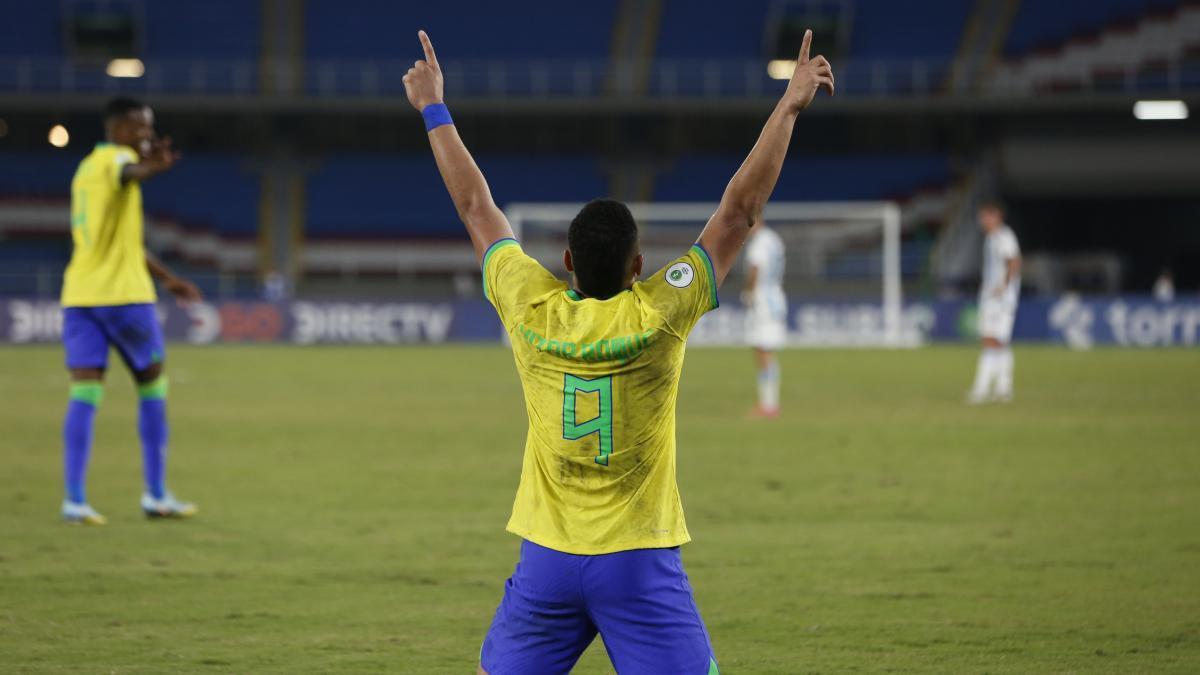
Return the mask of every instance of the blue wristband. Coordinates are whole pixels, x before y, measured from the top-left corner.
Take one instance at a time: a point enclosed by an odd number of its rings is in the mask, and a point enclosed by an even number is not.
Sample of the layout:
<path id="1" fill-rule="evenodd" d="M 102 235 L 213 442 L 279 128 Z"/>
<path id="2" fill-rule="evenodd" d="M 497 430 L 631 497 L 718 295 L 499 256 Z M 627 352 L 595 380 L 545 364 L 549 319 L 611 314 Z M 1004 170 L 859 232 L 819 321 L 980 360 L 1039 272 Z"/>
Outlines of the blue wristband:
<path id="1" fill-rule="evenodd" d="M 421 111 L 425 124 L 427 132 L 431 131 L 436 128 L 443 125 L 452 125 L 453 121 L 446 105 L 442 103 L 429 104 Z"/>

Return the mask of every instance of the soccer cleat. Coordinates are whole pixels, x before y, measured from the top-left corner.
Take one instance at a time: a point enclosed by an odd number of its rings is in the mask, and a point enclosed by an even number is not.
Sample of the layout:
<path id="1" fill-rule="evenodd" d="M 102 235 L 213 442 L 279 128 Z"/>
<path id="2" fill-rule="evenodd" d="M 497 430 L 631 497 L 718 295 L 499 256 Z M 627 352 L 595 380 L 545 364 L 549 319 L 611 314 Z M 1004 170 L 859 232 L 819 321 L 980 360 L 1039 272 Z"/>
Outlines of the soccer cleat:
<path id="1" fill-rule="evenodd" d="M 996 403 L 1011 403 L 1013 400 L 1013 396 L 1012 392 L 1001 393 L 997 392 L 999 393 L 994 394 L 991 400 Z"/>
<path id="2" fill-rule="evenodd" d="M 107 524 L 107 519 L 96 511 L 89 505 L 85 503 L 78 503 L 64 500 L 61 511 L 63 519 L 70 523 L 85 525 L 102 526 Z"/>
<path id="3" fill-rule="evenodd" d="M 141 507 L 145 515 L 149 518 L 174 518 L 179 519 L 188 518 L 198 513 L 198 508 L 193 504 L 179 501 L 168 491 L 161 499 L 156 499 L 148 493 L 143 493 L 141 500 Z"/>

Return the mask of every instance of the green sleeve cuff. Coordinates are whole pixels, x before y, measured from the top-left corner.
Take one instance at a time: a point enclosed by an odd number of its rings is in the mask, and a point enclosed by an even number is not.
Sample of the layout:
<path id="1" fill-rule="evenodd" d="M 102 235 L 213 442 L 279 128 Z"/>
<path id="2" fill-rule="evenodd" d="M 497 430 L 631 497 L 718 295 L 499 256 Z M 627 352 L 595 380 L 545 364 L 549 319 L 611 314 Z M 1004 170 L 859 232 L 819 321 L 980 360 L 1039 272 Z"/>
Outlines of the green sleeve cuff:
<path id="1" fill-rule="evenodd" d="M 519 246 L 519 242 L 513 238 L 503 238 L 494 242 L 489 246 L 484 255 L 481 267 L 482 275 L 483 290 L 485 298 L 491 299 L 488 292 L 487 275 L 487 270 L 488 264 L 493 254 L 500 249 L 509 246 L 515 245 Z"/>
<path id="2" fill-rule="evenodd" d="M 719 301 L 715 271 L 710 257 L 707 251 L 699 244 L 694 244 L 692 249 L 703 261 L 709 282 L 710 300 L 710 310 L 715 309 L 719 306 Z"/>

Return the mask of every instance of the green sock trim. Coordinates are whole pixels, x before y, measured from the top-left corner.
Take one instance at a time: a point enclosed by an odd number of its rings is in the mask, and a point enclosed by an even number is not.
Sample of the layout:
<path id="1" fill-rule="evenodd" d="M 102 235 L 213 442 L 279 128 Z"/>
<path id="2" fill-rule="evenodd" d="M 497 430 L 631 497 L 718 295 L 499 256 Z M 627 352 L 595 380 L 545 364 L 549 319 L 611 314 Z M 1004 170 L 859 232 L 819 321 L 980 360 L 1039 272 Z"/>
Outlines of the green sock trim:
<path id="1" fill-rule="evenodd" d="M 103 384 L 98 381 L 83 381 L 71 383 L 69 390 L 69 399 L 88 403 L 95 407 L 99 406 L 103 399 L 104 391 Z"/>
<path id="2" fill-rule="evenodd" d="M 168 391 L 168 379 L 166 375 L 162 375 L 151 382 L 139 385 L 138 390 L 139 397 L 142 399 L 166 399 Z"/>

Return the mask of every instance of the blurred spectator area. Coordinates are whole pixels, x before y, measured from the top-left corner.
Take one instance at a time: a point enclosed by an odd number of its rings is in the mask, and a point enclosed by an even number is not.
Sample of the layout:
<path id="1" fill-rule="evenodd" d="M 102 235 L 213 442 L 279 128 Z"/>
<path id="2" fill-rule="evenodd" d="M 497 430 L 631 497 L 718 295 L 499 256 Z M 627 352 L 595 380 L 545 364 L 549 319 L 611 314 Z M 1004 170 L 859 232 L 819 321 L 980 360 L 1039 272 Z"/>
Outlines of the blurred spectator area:
<path id="1" fill-rule="evenodd" d="M 476 264 L 465 234 L 430 156 L 344 154 L 302 163 L 311 169 L 302 179 L 298 240 L 300 263 L 297 277 L 338 277 L 477 276 Z M 200 154 L 187 156 L 175 169 L 144 186 L 148 244 L 193 272 L 217 276 L 223 273 L 253 279 L 262 272 L 263 194 L 263 165 L 249 158 Z M 79 154 L 29 151 L 11 154 L 0 167 L 0 253 L 5 277 L 0 292 L 51 292 L 69 255 L 69 185 Z M 813 157 L 784 171 L 773 198 L 780 201 L 898 200 L 914 204 L 939 199 L 952 176 L 948 161 L 938 156 Z M 582 202 L 612 193 L 612 168 L 599 158 L 587 156 L 546 157 L 482 155 L 477 158 L 500 206 L 514 202 Z M 656 200 L 717 202 L 742 156 L 682 156 L 662 163 L 651 175 L 649 193 Z M 921 253 L 909 256 L 913 273 L 919 272 Z"/>
<path id="2" fill-rule="evenodd" d="M 441 54 L 449 95 L 468 98 L 501 96 L 540 99 L 764 96 L 781 87 L 768 76 L 768 60 L 794 58 L 802 26 L 817 27 L 816 50 L 837 59 L 840 93 L 847 97 L 924 96 L 975 88 L 1016 96 L 1028 91 L 1189 91 L 1200 88 L 1200 4 L 1187 0 L 1096 0 L 1085 3 L 1002 0 L 925 0 L 917 6 L 885 0 L 665 0 L 574 3 L 567 12 L 559 1 L 418 3 L 361 0 L 239 1 L 65 0 L 61 2 L 10 2 L 0 26 L 0 93 L 109 93 L 119 91 L 164 95 L 268 96 L 352 99 L 402 96 L 401 73 L 421 54 L 414 35 L 418 27 L 430 31 Z M 144 76 L 119 80 L 104 74 L 109 56 L 137 57 L 144 62 Z M 104 21 L 126 21 L 123 30 L 103 30 Z M 272 7 L 290 8 L 288 12 L 267 12 Z"/>
<path id="3" fill-rule="evenodd" d="M 123 91 L 143 97 L 157 109 L 160 131 L 174 134 L 187 155 L 177 169 L 145 186 L 149 244 L 185 269 L 217 279 L 247 278 L 247 285 L 212 280 L 213 289 L 239 293 L 284 262 L 289 280 L 383 278 L 454 277 L 454 292 L 478 283 L 476 264 L 402 89 L 399 76 L 421 55 L 414 32 L 427 29 L 439 50 L 453 110 L 499 202 L 578 202 L 602 195 L 629 201 L 716 202 L 784 83 L 768 76 L 768 63 L 794 58 L 804 27 L 815 29 L 814 53 L 828 54 L 837 67 L 838 95 L 807 114 L 773 197 L 777 201 L 895 200 L 902 205 L 906 280 L 936 273 L 940 283 L 966 288 L 977 279 L 978 236 L 972 209 L 978 200 L 999 194 L 1015 204 L 1014 225 L 1022 241 L 1051 256 L 1069 251 L 1070 229 L 1045 216 L 1052 202 L 1059 218 L 1076 212 L 1107 221 L 1087 246 L 1120 259 L 1123 289 L 1163 265 L 1173 265 L 1186 288 L 1193 245 L 1160 254 L 1134 244 L 1111 214 L 1145 212 L 1179 232 L 1196 199 L 1195 178 L 1200 172 L 1194 122 L 1137 122 L 1130 115 L 1132 102 L 1145 94 L 1194 101 L 1200 94 L 1200 0 L 1095 0 L 1087 3 L 1022 0 L 925 0 L 917 5 L 886 0 L 621 0 L 564 4 L 555 1 L 419 3 L 366 0 L 60 0 L 5 3 L 0 41 L 0 275 L 51 294 L 69 253 L 69 182 L 77 164 L 99 135 L 98 109 L 109 96 Z M 144 70 L 138 78 L 106 74 L 115 57 L 138 58 Z M 71 130 L 67 148 L 50 149 L 46 130 L 60 122 Z M 1170 213 L 1143 207 L 1154 202 L 1178 204 Z M 1118 202 L 1093 209 L 1099 194 Z"/>

